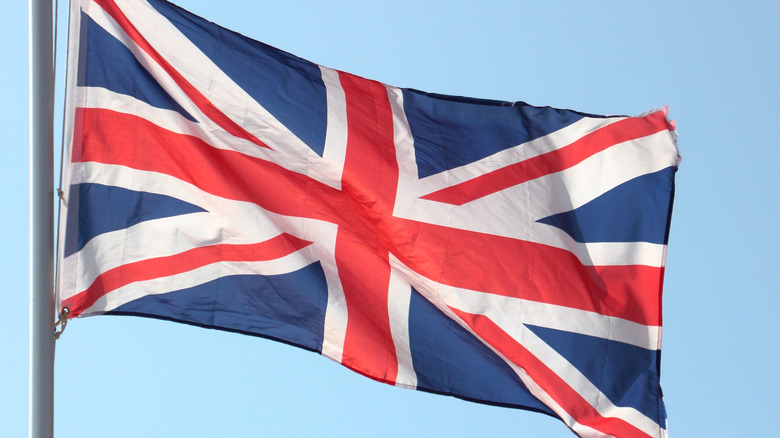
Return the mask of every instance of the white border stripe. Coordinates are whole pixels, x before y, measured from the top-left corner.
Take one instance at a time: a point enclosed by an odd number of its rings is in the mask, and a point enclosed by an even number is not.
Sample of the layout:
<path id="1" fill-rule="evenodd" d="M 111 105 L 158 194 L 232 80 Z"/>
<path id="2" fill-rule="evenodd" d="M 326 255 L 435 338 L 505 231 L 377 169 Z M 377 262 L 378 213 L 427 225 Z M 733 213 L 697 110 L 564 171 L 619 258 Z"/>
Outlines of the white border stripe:
<path id="1" fill-rule="evenodd" d="M 415 389 L 417 384 L 417 377 L 414 370 L 409 337 L 409 311 L 411 295 L 411 287 L 395 269 L 391 269 L 388 293 L 388 309 L 391 334 L 393 338 L 398 365 L 398 370 L 396 380 L 396 386 Z"/>
<path id="2" fill-rule="evenodd" d="M 328 287 L 328 297 L 324 325 L 323 345 L 321 354 L 340 364 L 342 360 L 348 320 L 347 304 L 337 266 L 335 256 L 335 249 L 337 233 L 337 226 L 327 227 L 323 226 L 317 238 L 318 245 L 314 256 L 321 261 Z"/>
<path id="3" fill-rule="evenodd" d="M 323 82 L 325 84 L 327 100 L 327 125 L 324 151 L 322 160 L 317 159 L 316 161 L 329 163 L 329 166 L 310 166 L 310 175 L 324 181 L 331 181 L 334 188 L 341 189 L 341 178 L 346 155 L 347 135 L 347 122 L 345 93 L 341 85 L 338 72 L 325 67 L 319 66 Z M 326 170 L 331 173 L 326 175 L 318 175 Z"/>

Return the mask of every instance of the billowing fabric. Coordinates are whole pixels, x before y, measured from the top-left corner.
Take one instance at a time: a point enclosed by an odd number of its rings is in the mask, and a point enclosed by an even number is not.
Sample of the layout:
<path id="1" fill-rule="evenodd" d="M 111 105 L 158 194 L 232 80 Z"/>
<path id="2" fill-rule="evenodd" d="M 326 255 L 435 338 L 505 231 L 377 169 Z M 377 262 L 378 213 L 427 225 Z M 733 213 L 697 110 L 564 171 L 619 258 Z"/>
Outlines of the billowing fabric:
<path id="1" fill-rule="evenodd" d="M 65 170 L 65 223 L 61 241 L 60 306 L 75 316 L 118 314 L 151 317 L 269 338 L 317 352 L 379 382 L 503 406 L 530 409 L 560 418 L 581 437 L 665 437 L 665 417 L 659 380 L 662 280 L 678 156 L 673 126 L 662 109 L 639 117 L 599 116 L 533 105 L 438 95 L 394 87 L 320 66 L 219 27 L 162 0 L 82 0 L 74 6 L 69 109 L 70 128 Z"/>

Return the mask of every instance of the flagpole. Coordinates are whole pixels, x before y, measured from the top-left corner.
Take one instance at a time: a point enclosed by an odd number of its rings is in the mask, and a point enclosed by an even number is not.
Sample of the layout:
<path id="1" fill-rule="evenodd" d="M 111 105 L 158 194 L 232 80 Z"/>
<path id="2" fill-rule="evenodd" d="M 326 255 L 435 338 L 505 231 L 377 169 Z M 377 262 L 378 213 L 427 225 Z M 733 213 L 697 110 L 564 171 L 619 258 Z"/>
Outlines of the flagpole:
<path id="1" fill-rule="evenodd" d="M 51 0 L 29 0 L 30 136 L 30 361 L 29 390 L 29 438 L 53 438 L 54 384 L 54 298 L 53 294 L 54 278 L 54 201 L 53 148 L 54 80 L 53 53 L 53 13 Z"/>

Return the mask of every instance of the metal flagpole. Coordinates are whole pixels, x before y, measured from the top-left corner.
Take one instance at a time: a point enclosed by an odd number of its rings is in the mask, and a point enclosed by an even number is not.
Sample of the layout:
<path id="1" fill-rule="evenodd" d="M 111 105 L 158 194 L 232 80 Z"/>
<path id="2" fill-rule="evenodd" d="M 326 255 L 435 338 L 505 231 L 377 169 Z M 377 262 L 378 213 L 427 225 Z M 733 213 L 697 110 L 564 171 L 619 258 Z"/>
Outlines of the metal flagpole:
<path id="1" fill-rule="evenodd" d="M 54 201 L 53 146 L 54 84 L 53 49 L 53 13 L 51 0 L 29 0 L 30 137 L 30 354 L 29 397 L 29 438 L 53 438 L 54 384 L 54 284 Z"/>

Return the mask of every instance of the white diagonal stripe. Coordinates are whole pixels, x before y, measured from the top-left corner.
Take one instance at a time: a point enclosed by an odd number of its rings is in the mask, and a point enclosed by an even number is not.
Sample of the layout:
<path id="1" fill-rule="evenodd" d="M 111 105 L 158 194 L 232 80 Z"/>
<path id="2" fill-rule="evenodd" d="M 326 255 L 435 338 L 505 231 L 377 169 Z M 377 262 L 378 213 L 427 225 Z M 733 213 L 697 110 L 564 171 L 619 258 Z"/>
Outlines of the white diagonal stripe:
<path id="1" fill-rule="evenodd" d="M 529 375 L 523 367 L 510 360 L 502 353 L 476 333 L 471 327 L 451 310 L 451 298 L 449 293 L 452 289 L 444 285 L 426 279 L 408 268 L 396 258 L 391 255 L 390 260 L 391 265 L 405 278 L 429 301 L 447 316 L 452 319 L 490 349 L 510 366 L 532 394 L 556 413 L 565 423 L 582 437 L 597 438 L 608 436 L 590 427 L 579 423 Z M 639 421 L 642 429 L 652 431 L 649 435 L 654 436 L 658 435 L 659 426 L 633 408 L 616 407 L 585 378 L 580 376 L 585 382 L 574 382 L 573 389 L 577 392 L 603 416 L 614 417 Z M 519 339 L 523 340 L 522 345 L 529 349 L 532 354 L 538 353 L 527 346 L 525 340 L 532 332 L 520 324 L 521 338 L 517 338 L 517 329 L 514 334 L 507 332 L 520 343 Z M 543 347 L 534 345 L 535 350 L 539 350 Z M 546 364 L 544 357 L 536 356 Z M 566 369 L 565 372 L 572 374 L 572 369 Z M 571 385 L 568 379 L 562 376 L 567 383 Z M 460 309 L 466 312 L 473 313 L 469 310 Z M 553 364 L 560 368 L 561 364 Z M 526 315 L 533 313 L 529 310 Z M 554 355 L 559 355 L 553 350 Z"/>
<path id="2" fill-rule="evenodd" d="M 646 326 L 617 318 L 584 311 L 456 288 L 434 282 L 409 269 L 396 258 L 391 256 L 391 265 L 427 299 L 441 311 L 457 322 L 500 356 L 511 366 L 531 390 L 552 409 L 563 418 L 569 418 L 574 421 L 568 414 L 561 415 L 562 408 L 544 393 L 540 396 L 532 389 L 538 386 L 519 365 L 515 364 L 483 339 L 450 309 L 454 308 L 472 314 L 486 316 L 517 342 L 526 348 L 587 401 L 602 416 L 622 419 L 652 436 L 657 436 L 660 426 L 636 409 L 616 406 L 578 370 L 527 328 L 526 324 L 583 334 L 626 343 L 653 350 L 660 348 L 660 327 Z M 574 422 L 569 426 L 576 430 Z"/>
<path id="3" fill-rule="evenodd" d="M 502 150 L 480 160 L 459 167 L 426 177 L 421 180 L 421 191 L 420 196 L 470 180 L 477 176 L 486 174 L 501 168 L 545 154 L 567 146 L 586 135 L 627 118 L 628 117 L 617 117 L 601 118 L 585 117 L 554 132 L 513 147 Z"/>
<path id="4" fill-rule="evenodd" d="M 116 0 L 117 4 L 145 39 L 191 84 L 203 94 L 208 96 L 213 105 L 237 124 L 269 146 L 274 151 L 268 152 L 268 159 L 287 169 L 314 177 L 333 187 L 338 187 L 340 171 L 339 163 L 332 163 L 321 158 L 266 109 L 250 96 L 193 44 L 171 23 L 146 2 L 140 1 Z M 258 147 L 247 142 L 236 142 L 236 138 L 218 127 L 209 126 L 225 136 L 225 141 L 213 145 L 222 148 L 235 149 L 235 143 L 246 149 Z M 326 92 L 329 110 L 339 106 L 338 95 L 326 82 Z M 168 76 L 158 65 L 147 65 L 156 76 Z M 146 53 L 136 53 L 136 56 L 146 57 Z M 199 122 L 207 123 L 206 119 L 198 117 Z M 326 133 L 326 141 L 331 139 Z M 322 79 L 330 81 L 329 76 Z M 187 109 L 193 105 L 189 103 Z"/>
<path id="5" fill-rule="evenodd" d="M 311 262 L 297 252 L 281 258 L 269 261 L 239 262 L 218 262 L 202 266 L 192 270 L 168 276 L 130 283 L 114 290 L 100 297 L 94 304 L 84 311 L 81 315 L 86 316 L 107 312 L 115 309 L 127 303 L 145 296 L 162 294 L 194 287 L 227 276 L 252 274 L 257 275 L 275 275 L 287 273 L 305 267 Z"/>
<path id="6" fill-rule="evenodd" d="M 539 243 L 569 250 L 585 265 L 641 265 L 658 267 L 663 265 L 664 245 L 642 242 L 581 243 L 573 240 L 567 233 L 555 227 L 536 221 L 545 217 L 581 206 L 609 190 L 638 176 L 664 169 L 675 164 L 676 149 L 667 130 L 644 138 L 621 143 L 589 158 L 567 170 L 555 173 L 509 188 L 460 206 L 418 199 L 405 190 L 414 185 L 408 181 L 400 180 L 395 215 L 412 220 Z M 397 134 L 399 149 L 411 141 Z M 403 153 L 399 151 L 399 160 Z"/>

